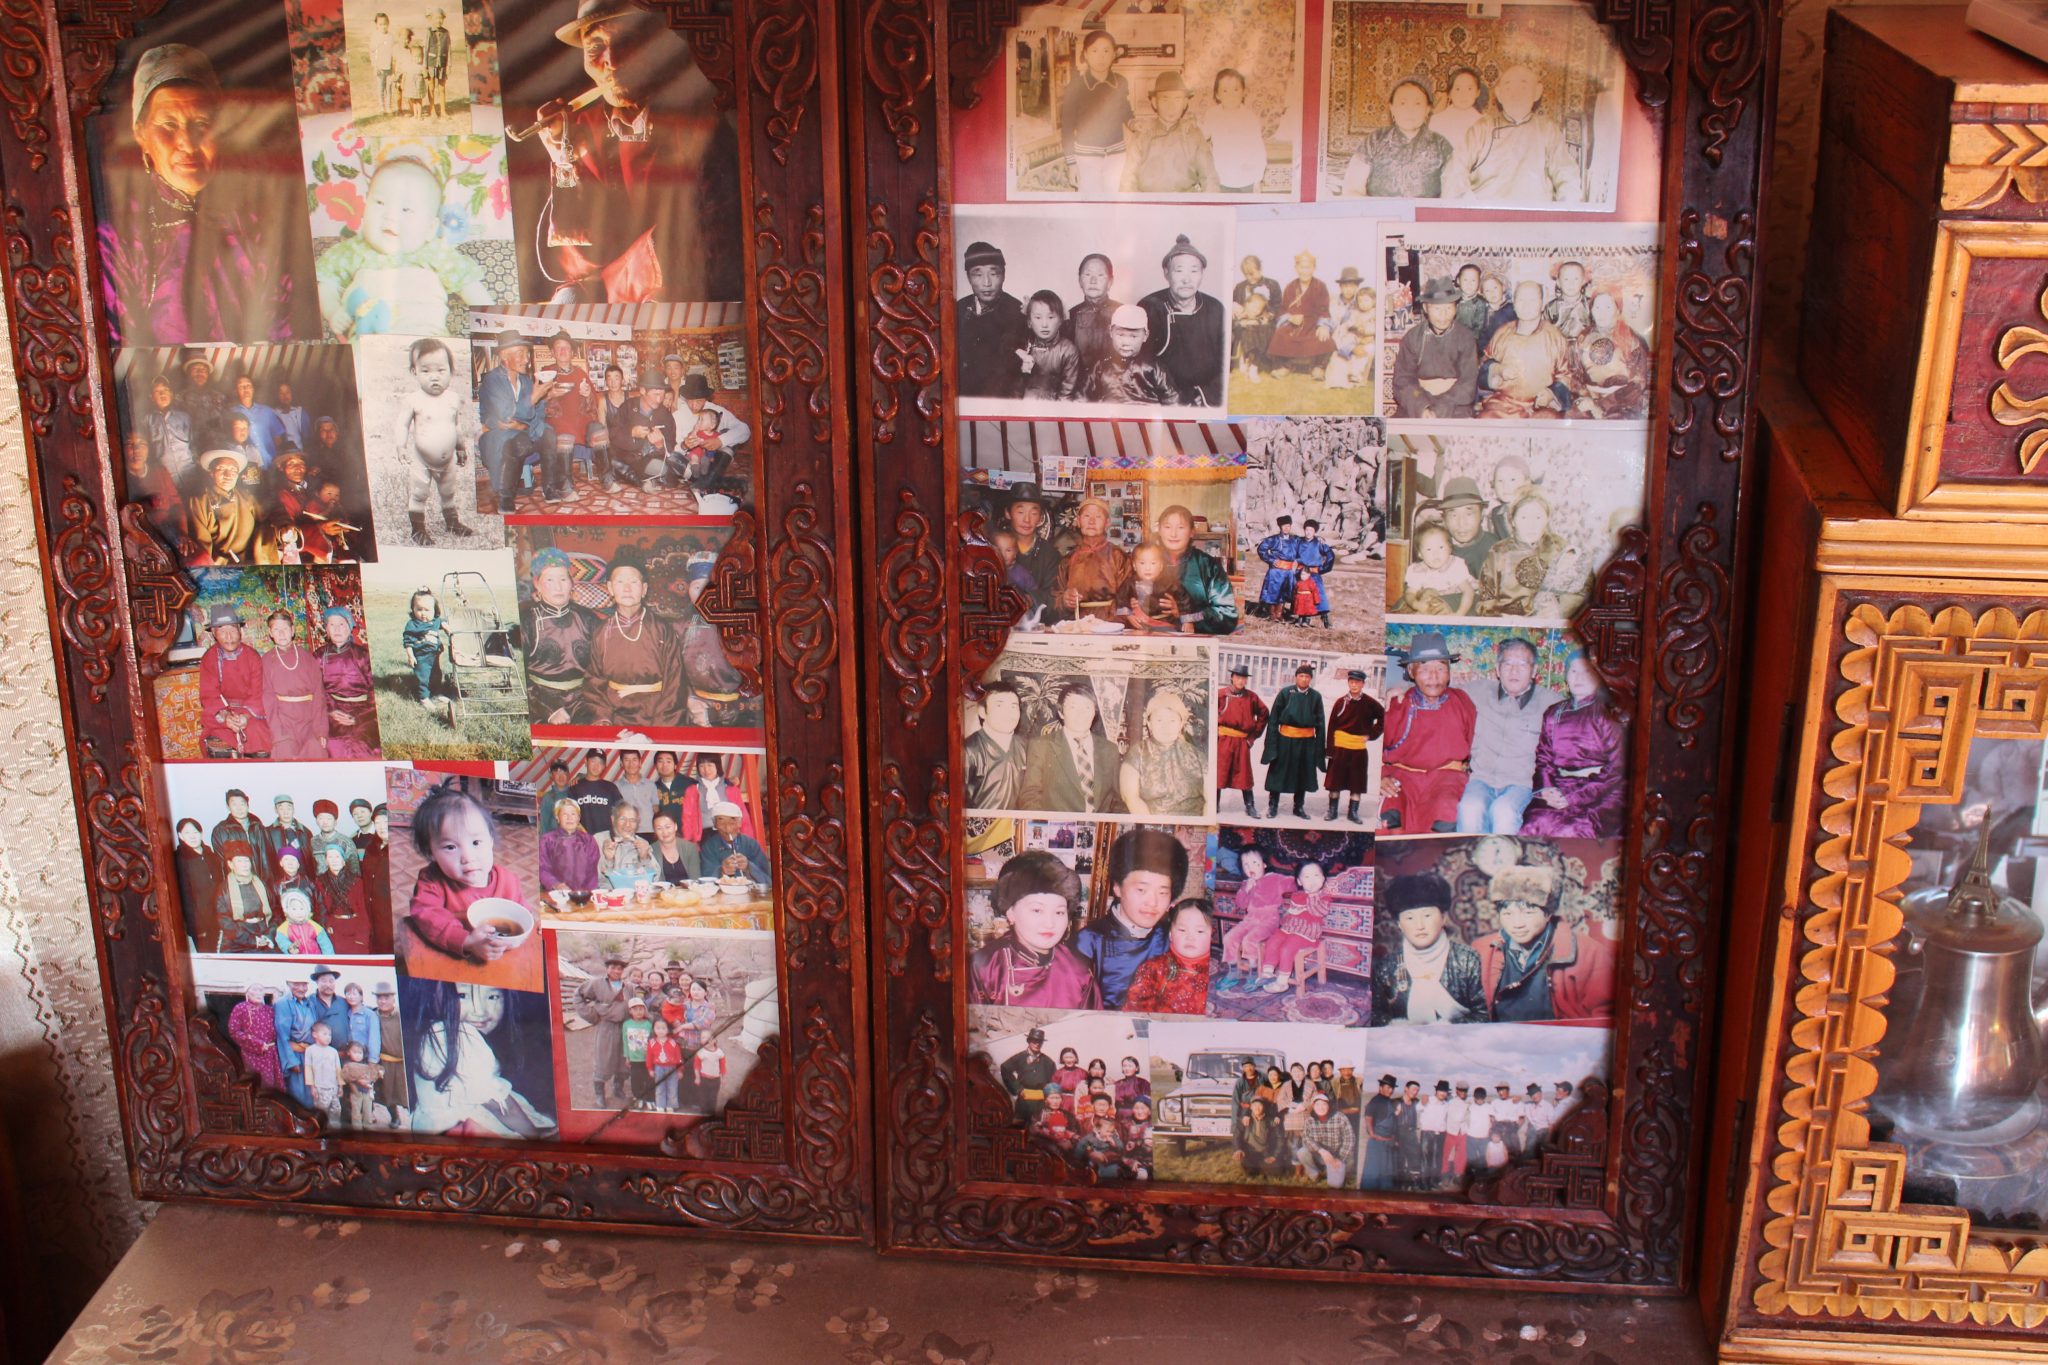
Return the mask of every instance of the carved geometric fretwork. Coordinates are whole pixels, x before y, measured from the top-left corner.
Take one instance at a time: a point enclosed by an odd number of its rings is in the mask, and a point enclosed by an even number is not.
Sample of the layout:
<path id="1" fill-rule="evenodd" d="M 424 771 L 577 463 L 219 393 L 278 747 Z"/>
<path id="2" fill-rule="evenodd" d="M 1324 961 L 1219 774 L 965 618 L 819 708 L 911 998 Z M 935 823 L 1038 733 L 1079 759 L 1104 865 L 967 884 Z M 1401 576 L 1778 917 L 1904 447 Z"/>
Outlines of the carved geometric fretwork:
<path id="1" fill-rule="evenodd" d="M 1871 1143 L 1866 1107 L 1879 1082 L 1875 1059 L 1887 1025 L 1883 1011 L 1895 975 L 1891 947 L 1904 922 L 1899 893 L 1909 871 L 1906 838 L 1925 806 L 1959 802 L 1971 744 L 1976 738 L 2048 739 L 2048 610 L 2018 618 L 2009 610 L 1897 608 L 1890 615 L 1863 603 L 1849 612 L 1842 630 L 1850 646 L 1838 666 L 1844 682 L 1822 790 L 1827 798 L 1799 964 L 1784 1110 L 1773 1167 L 1756 1306 L 1767 1312 L 2034 1327 L 2048 1320 L 2048 1248 L 2010 1249 L 1971 1237 L 1971 1216 L 1959 1208 L 1905 1204 L 1907 1154 L 1901 1147 Z"/>

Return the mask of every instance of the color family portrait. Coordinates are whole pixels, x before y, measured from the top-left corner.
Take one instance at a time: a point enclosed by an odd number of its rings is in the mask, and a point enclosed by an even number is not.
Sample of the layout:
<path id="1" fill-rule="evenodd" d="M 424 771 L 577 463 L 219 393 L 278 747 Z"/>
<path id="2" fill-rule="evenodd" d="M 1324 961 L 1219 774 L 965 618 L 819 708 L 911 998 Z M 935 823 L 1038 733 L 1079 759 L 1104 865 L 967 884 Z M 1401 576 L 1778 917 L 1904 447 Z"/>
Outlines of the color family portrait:
<path id="1" fill-rule="evenodd" d="M 1220 1184 L 1258 1184 L 1330 1189 L 1355 1188 L 1360 1174 L 1363 1032 L 1317 1024 L 1154 1020 L 1147 1029 L 1152 1085 L 1156 1098 L 1153 1130 L 1157 1178 Z"/>
<path id="2" fill-rule="evenodd" d="M 1244 476 L 1231 485 L 1232 515 L 1244 587 L 1243 642 L 1286 648 L 1376 652 L 1383 644 L 1389 460 L 1385 423 L 1379 418 L 1256 419 L 1243 425 L 1247 457 Z"/>
<path id="3" fill-rule="evenodd" d="M 347 562 L 377 557 L 378 537 L 371 520 L 353 365 L 348 348 L 310 345 L 249 345 L 124 350 L 116 357 L 115 376 L 123 407 L 122 500 L 142 506 L 166 545 L 186 567 Z"/>
<path id="4" fill-rule="evenodd" d="M 1238 415 L 1376 414 L 1377 304 L 1380 283 L 1375 265 L 1376 224 L 1359 222 L 1347 209 L 1339 216 L 1312 208 L 1240 210 L 1236 223 L 1237 279 L 1231 288 L 1231 410 Z"/>
<path id="5" fill-rule="evenodd" d="M 1153 1172 L 1151 1081 L 1145 1065 L 1144 1023 L 1119 1016 L 1086 1013 L 1055 1015 L 1029 1009 L 977 1010 L 970 1006 L 970 1045 L 983 1056 L 1013 1101 L 1016 1122 L 1038 1142 L 1088 1178 L 1101 1182 L 1150 1179 Z"/>
<path id="6" fill-rule="evenodd" d="M 404 1022 L 399 1009 L 396 978 L 388 960 L 340 959 L 317 961 L 233 957 L 193 959 L 193 983 L 200 1005 L 257 1081 L 274 1092 L 286 1094 L 324 1118 L 329 1128 L 411 1130 L 412 1092 L 407 1068 Z"/>
<path id="7" fill-rule="evenodd" d="M 1377 655 L 1341 655 L 1249 648 L 1233 644 L 1217 648 L 1212 701 L 1217 740 L 1214 780 L 1217 813 L 1251 823 L 1339 829 L 1347 826 L 1375 829 L 1381 789 L 1381 739 L 1387 714 L 1381 701 L 1385 662 Z"/>

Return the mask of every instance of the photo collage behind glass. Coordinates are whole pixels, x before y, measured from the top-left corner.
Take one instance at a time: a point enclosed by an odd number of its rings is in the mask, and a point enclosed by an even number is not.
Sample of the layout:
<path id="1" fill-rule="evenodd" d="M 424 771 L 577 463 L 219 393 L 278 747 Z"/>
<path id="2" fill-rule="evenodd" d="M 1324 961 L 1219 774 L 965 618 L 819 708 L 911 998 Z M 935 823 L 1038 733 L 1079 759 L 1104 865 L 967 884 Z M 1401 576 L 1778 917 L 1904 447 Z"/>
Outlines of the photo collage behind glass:
<path id="1" fill-rule="evenodd" d="M 1510 4 L 1477 16 L 1465 5 L 1364 0 L 1137 0 L 1137 4 L 1025 6 L 975 106 L 953 111 L 953 278 L 962 491 L 1028 606 L 965 708 L 967 1046 L 986 1056 L 1031 1135 L 1095 1179 L 1447 1192 L 1531 1154 L 1609 1066 L 1618 954 L 1627 728 L 1570 628 L 1595 575 L 1642 514 L 1657 303 L 1657 143 L 1607 28 L 1581 3 Z"/>
<path id="2" fill-rule="evenodd" d="M 211 1014 L 254 1074 L 340 1129 L 653 1145 L 682 1118 L 718 1112 L 780 1027 L 764 789 L 764 715 L 695 606 L 756 477 L 742 289 L 738 134 L 679 34 L 626 0 L 287 0 L 258 42 L 243 17 L 212 1 L 173 7 L 127 45 L 90 132 L 103 213 L 98 243 L 123 435 L 121 484 L 197 587 L 188 630 L 153 681 L 196 1008 Z"/>

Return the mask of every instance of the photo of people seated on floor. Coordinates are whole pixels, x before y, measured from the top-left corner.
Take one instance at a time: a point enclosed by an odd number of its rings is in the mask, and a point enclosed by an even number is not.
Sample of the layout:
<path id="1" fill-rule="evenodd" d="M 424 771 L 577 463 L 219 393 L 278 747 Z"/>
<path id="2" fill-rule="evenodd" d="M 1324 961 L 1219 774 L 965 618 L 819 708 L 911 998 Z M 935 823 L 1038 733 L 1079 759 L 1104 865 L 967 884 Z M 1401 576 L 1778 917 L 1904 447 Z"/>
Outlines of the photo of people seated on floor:
<path id="1" fill-rule="evenodd" d="M 1207 1007 L 1209 965 L 1215 932 L 1215 911 L 1205 892 L 1206 834 L 1196 827 L 1078 826 L 1058 822 L 1004 821 L 1001 841 L 986 841 L 968 865 L 969 1005 L 1201 1014 Z"/>
<path id="2" fill-rule="evenodd" d="M 1016 636 L 982 683 L 980 698 L 965 703 L 967 801 L 970 812 L 1063 815 L 1121 814 L 1158 819 L 1198 819 L 1212 812 L 1207 781 L 1210 741 L 1208 645 L 1190 641 L 1071 640 Z"/>
<path id="3" fill-rule="evenodd" d="M 367 759 L 381 754 L 381 734 L 374 704 L 361 587 L 356 566 L 194 570 L 195 597 L 187 606 L 185 627 L 153 683 L 164 759 Z"/>
<path id="4" fill-rule="evenodd" d="M 1564 225 L 1520 230 L 1510 246 L 1500 236 L 1465 225 L 1388 225 L 1380 306 L 1385 364 L 1381 413 L 1400 419 L 1644 421 L 1648 416 L 1656 299 L 1656 230 L 1648 225 Z"/>
<path id="5" fill-rule="evenodd" d="M 1491 835 L 1448 839 L 1380 840 L 1376 851 L 1377 919 L 1374 929 L 1373 1024 L 1391 1026 L 1498 1022 L 1604 1024 L 1613 1017 L 1622 847 L 1618 841 L 1552 840 Z"/>
<path id="6" fill-rule="evenodd" d="M 163 770 L 175 836 L 174 858 L 188 944 L 194 953 L 317 955 L 388 954 L 392 948 L 385 768 L 377 763 L 267 763 L 260 766 L 171 762 Z"/>
<path id="7" fill-rule="evenodd" d="M 348 347 L 319 345 L 253 345 L 124 350 L 116 357 L 115 378 L 122 405 L 121 474 L 124 502 L 141 505 L 172 554 L 188 567 L 270 564 L 296 565 L 376 559 L 377 552 L 361 438 L 354 364 Z"/>
<path id="8" fill-rule="evenodd" d="M 1329 655 L 1297 651 L 1237 649 L 1234 645 L 1217 649 L 1212 706 L 1216 733 L 1215 794 L 1217 815 L 1252 823 L 1342 830 L 1348 827 L 1375 828 L 1378 819 L 1382 738 L 1385 714 L 1380 698 L 1385 663 L 1378 655 Z"/>
<path id="9" fill-rule="evenodd" d="M 211 1016 L 217 1032 L 259 1083 L 323 1117 L 328 1128 L 409 1130 L 412 1125 L 412 1098 L 406 1061 L 406 1043 L 393 969 L 388 961 L 200 958 L 192 962 L 193 984 L 201 1008 Z"/>
<path id="10" fill-rule="evenodd" d="M 1242 643 L 1339 651 L 1376 651 L 1382 646 L 1388 523 L 1388 444 L 1384 420 L 1373 418 L 1258 419 L 1244 423 L 1247 457 L 1244 477 L 1231 485 L 1232 520 L 1242 572 L 1244 619 L 1238 635 Z"/>
<path id="11" fill-rule="evenodd" d="M 1005 563 L 1007 580 L 1029 603 L 1014 629 L 1069 634 L 1224 635 L 1239 629 L 1242 556 L 1231 531 L 1231 489 L 1244 470 L 1242 429 L 1222 423 L 1188 424 L 1005 422 L 962 423 L 963 506 L 984 512 L 987 539 Z"/>
<path id="12" fill-rule="evenodd" d="M 1137 1022 L 1121 1016 L 1090 1013 L 1057 1014 L 1020 1007 L 970 1011 L 969 1045 L 1012 1097 L 1015 1122 L 1038 1143 L 1093 1180 L 1107 1182 L 1150 1179 L 1153 1171 L 1151 1080 L 1145 1063 L 1146 1047 Z"/>
<path id="13" fill-rule="evenodd" d="M 1154 1114 L 1153 1131 L 1156 1178 L 1206 1183 L 1275 1185 L 1330 1189 L 1356 1188 L 1360 1177 L 1365 1033 L 1358 1030 L 1307 1022 L 1256 1023 L 1170 1020 L 1149 1022 L 1147 1032 Z"/>
<path id="14" fill-rule="evenodd" d="M 566 931 L 556 935 L 565 1107 L 573 1111 L 619 1113 L 629 1121 L 604 1130 L 607 1139 L 634 1137 L 633 1114 L 706 1115 L 718 1113 L 737 1092 L 757 1060 L 762 1043 L 780 1032 L 774 936 L 770 933 L 646 932 L 631 929 Z M 573 1133 L 579 1123 L 572 1115 L 564 1128 Z"/>
<path id="15" fill-rule="evenodd" d="M 1387 834 L 1524 833 L 1551 838 L 1616 838 L 1621 834 L 1626 776 L 1626 726 L 1586 653 L 1561 629 L 1395 623 L 1390 626 L 1382 764 L 1380 829 Z"/>
<path id="16" fill-rule="evenodd" d="M 1377 413 L 1375 366 L 1378 354 L 1377 289 L 1372 228 L 1355 217 L 1308 216 L 1299 210 L 1242 211 L 1237 222 L 1238 279 L 1231 289 L 1231 408 L 1235 413 L 1286 415 Z"/>
<path id="17" fill-rule="evenodd" d="M 763 720 L 762 700 L 750 694 L 726 654 L 718 628 L 698 614 L 695 604 L 708 585 L 719 553 L 730 534 L 730 524 L 699 521 L 653 525 L 623 523 L 560 525 L 521 523 L 514 528 L 520 617 L 530 651 L 526 709 L 536 739 L 657 741 L 759 744 Z"/>
<path id="18" fill-rule="evenodd" d="M 1232 216 L 1228 209 L 1121 205 L 1113 213 L 1057 206 L 963 206 L 954 216 L 954 279 L 963 289 L 953 305 L 957 326 L 956 367 L 961 414 L 971 416 L 1043 416 L 1055 404 L 1068 416 L 1217 415 L 1228 411 L 1225 394 L 1228 316 L 1220 295 L 1229 292 Z"/>
<path id="19" fill-rule="evenodd" d="M 1562 1121 L 1587 1100 L 1588 1081 L 1607 1081 L 1613 1034 L 1606 1028 L 1556 1028 L 1504 1022 L 1459 1029 L 1436 1027 L 1376 1031 L 1367 1035 L 1366 1060 L 1375 1084 L 1363 1107 L 1364 1162 L 1360 1187 L 1380 1190 L 1443 1191 L 1464 1189 L 1475 1177 L 1498 1173 L 1512 1163 L 1537 1159 Z"/>
<path id="20" fill-rule="evenodd" d="M 391 878 L 395 951 L 403 972 L 412 977 L 486 984 L 516 990 L 541 990 L 544 966 L 532 871 L 538 856 L 532 796 L 494 779 L 397 767 L 389 769 L 387 803 L 392 833 Z"/>
<path id="21" fill-rule="evenodd" d="M 747 498 L 752 476 L 754 414 L 739 304 L 644 303 L 578 311 L 596 316 L 554 319 L 555 308 L 472 312 L 485 461 L 507 511 L 588 515 L 729 516 Z"/>
<path id="22" fill-rule="evenodd" d="M 604 924 L 746 930 L 772 929 L 771 860 L 764 846 L 761 785 L 765 756 L 761 751 L 571 748 L 538 748 L 533 759 L 508 766 L 509 782 L 531 793 L 540 817 L 538 876 L 543 921 L 552 928 Z"/>
<path id="23" fill-rule="evenodd" d="M 1465 429 L 1398 435 L 1391 445 L 1402 465 L 1404 502 L 1396 542 L 1389 547 L 1387 610 L 1397 614 L 1446 617 L 1521 617 L 1564 625 L 1584 607 L 1594 574 L 1615 554 L 1622 529 L 1641 520 L 1643 443 L 1633 434 L 1599 431 L 1561 437 Z"/>
<path id="24" fill-rule="evenodd" d="M 553 1003 L 540 991 L 520 991 L 489 985 L 416 978 L 400 974 L 399 987 L 409 1086 L 414 1101 L 412 1128 L 415 1133 L 544 1141 L 558 1137 L 554 1084 Z"/>

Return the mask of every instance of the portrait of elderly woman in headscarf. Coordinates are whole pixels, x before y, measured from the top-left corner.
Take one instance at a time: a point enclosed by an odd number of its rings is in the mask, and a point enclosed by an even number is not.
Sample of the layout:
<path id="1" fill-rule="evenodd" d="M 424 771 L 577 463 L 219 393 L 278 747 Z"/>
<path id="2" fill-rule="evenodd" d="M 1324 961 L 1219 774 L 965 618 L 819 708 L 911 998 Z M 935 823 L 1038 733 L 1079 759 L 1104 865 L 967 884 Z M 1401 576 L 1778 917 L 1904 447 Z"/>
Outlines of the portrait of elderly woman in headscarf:
<path id="1" fill-rule="evenodd" d="M 238 91 L 231 121 L 216 70 L 204 52 L 173 42 L 143 52 L 132 79 L 129 113 L 133 141 L 109 137 L 105 143 L 106 209 L 98 231 L 103 270 L 103 294 L 116 346 L 141 347 L 201 341 L 261 342 L 319 335 L 310 290 L 296 287 L 311 271 L 310 231 L 298 185 L 296 128 L 289 91 L 281 83 L 277 91 Z M 265 185 L 257 168 L 269 159 L 255 143 L 290 138 L 291 184 Z"/>

